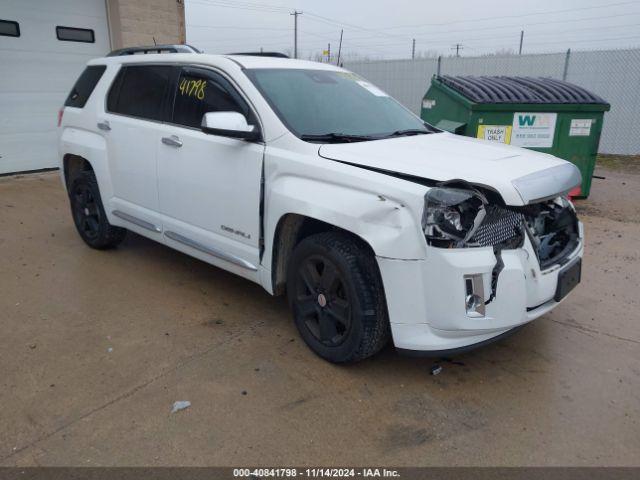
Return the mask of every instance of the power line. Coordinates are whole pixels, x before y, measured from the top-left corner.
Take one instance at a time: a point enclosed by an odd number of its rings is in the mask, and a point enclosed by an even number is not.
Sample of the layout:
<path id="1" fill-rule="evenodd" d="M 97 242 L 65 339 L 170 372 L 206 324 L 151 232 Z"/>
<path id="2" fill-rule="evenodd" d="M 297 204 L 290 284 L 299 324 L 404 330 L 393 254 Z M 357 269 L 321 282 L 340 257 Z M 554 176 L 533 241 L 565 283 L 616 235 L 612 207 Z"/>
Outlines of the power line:
<path id="1" fill-rule="evenodd" d="M 620 6 L 631 4 L 637 4 L 637 1 L 626 1 L 596 6 L 576 8 L 517 15 L 511 15 L 495 17 L 476 18 L 472 20 L 466 20 L 416 25 L 408 25 L 384 27 L 386 29 L 405 28 L 413 26 L 444 26 L 459 23 L 464 23 L 507 18 L 518 18 L 553 13 L 573 12 L 583 10 L 591 10 L 600 8 Z M 207 6 L 218 6 L 229 8 L 283 13 L 289 11 L 284 7 L 252 2 L 240 2 L 228 0 L 189 0 L 189 2 Z M 374 37 L 353 37 L 356 39 L 377 38 L 381 35 L 394 38 L 412 39 L 403 35 L 393 34 L 374 28 L 370 28 L 341 21 L 307 11 L 307 16 L 314 17 L 313 20 L 333 26 L 346 26 L 367 32 L 376 33 Z M 584 17 L 584 18 L 547 21 L 527 24 L 526 26 L 554 23 L 564 23 L 616 17 L 638 14 L 634 12 L 608 16 Z M 484 30 L 490 30 L 514 27 L 523 25 L 502 25 L 504 26 L 478 27 L 445 32 L 447 33 Z"/>
<path id="2" fill-rule="evenodd" d="M 562 32 L 562 35 L 571 34 L 572 32 L 593 31 L 598 31 L 606 29 L 626 27 L 639 27 L 640 24 L 636 23 L 632 24 L 615 25 L 604 27 L 592 27 L 576 29 L 569 29 Z M 518 35 L 518 31 L 513 33 L 514 34 L 497 36 L 492 35 L 488 36 L 472 37 L 463 37 L 464 42 L 483 40 L 510 39 L 517 39 Z M 424 41 L 429 45 L 447 45 L 451 43 L 451 39 L 447 39 L 446 35 L 440 35 L 437 40 L 430 40 Z M 367 47 L 394 47 L 406 45 L 406 42 L 397 42 L 395 43 L 390 43 L 368 44 Z M 541 32 L 528 33 L 528 38 L 540 36 L 548 36 L 549 32 L 545 31 Z M 560 38 L 552 43 L 560 43 L 568 41 L 566 38 Z M 361 44 L 353 44 L 356 45 L 366 47 Z"/>
<path id="3" fill-rule="evenodd" d="M 563 20 L 548 21 L 524 24 L 495 26 L 487 27 L 476 27 L 467 29 L 449 30 L 442 32 L 435 32 L 428 36 L 416 36 L 417 39 L 429 41 L 429 38 L 440 37 L 444 34 L 461 33 L 472 31 L 474 32 L 479 31 L 496 30 L 500 29 L 530 27 L 540 25 L 556 24 L 561 23 L 572 23 L 593 20 L 598 20 L 622 17 L 627 17 L 636 15 L 640 15 L 640 12 L 626 12 L 628 13 L 603 16 L 588 17 Z M 378 38 L 377 36 L 371 36 L 369 37 L 354 37 L 355 40 Z M 608 28 L 609 27 L 587 27 L 591 29 Z"/>
<path id="4" fill-rule="evenodd" d="M 638 4 L 637 0 L 635 1 L 629 1 L 606 4 L 595 6 L 583 7 L 551 11 L 544 11 L 533 13 L 516 15 L 494 16 L 489 17 L 475 18 L 468 20 L 460 20 L 448 22 L 436 23 L 419 24 L 388 26 L 383 28 L 387 29 L 410 28 L 423 27 L 446 26 L 458 23 L 465 23 L 499 19 L 512 18 L 521 18 L 531 16 L 554 14 L 559 13 L 563 13 L 604 8 L 608 8 L 634 4 Z"/>
<path id="5" fill-rule="evenodd" d="M 219 45 L 223 45 L 243 43 L 248 40 L 246 36 L 238 37 L 227 37 L 225 36 L 223 40 L 217 40 L 209 42 L 206 41 L 198 43 L 202 43 L 206 44 L 209 43 Z M 284 43 L 290 41 L 291 35 L 290 33 L 287 33 L 283 35 L 272 35 L 261 37 L 257 37 L 254 39 L 250 39 L 251 42 L 256 41 L 263 43 L 261 40 L 263 38 L 270 40 L 268 41 L 279 39 L 283 40 L 278 41 Z M 284 40 L 285 39 L 289 39 L 288 41 Z"/>
<path id="6" fill-rule="evenodd" d="M 385 33 L 379 29 L 390 30 L 388 29 L 446 26 L 461 23 L 466 23 L 511 18 L 520 18 L 543 15 L 562 13 L 573 13 L 577 11 L 581 11 L 629 5 L 638 4 L 637 0 L 631 1 L 620 2 L 591 6 L 557 10 L 548 10 L 524 14 L 484 17 L 465 20 L 456 20 L 447 22 L 416 24 L 409 24 L 389 26 L 384 26 L 376 28 L 364 27 L 344 22 L 317 14 L 311 12 L 307 12 L 308 15 L 330 22 L 362 30 L 383 33 L 388 36 L 402 37 L 402 35 Z M 228 0 L 189 0 L 189 3 L 194 3 L 204 5 L 219 6 L 227 8 L 244 9 L 279 12 L 285 13 L 290 11 L 290 8 L 261 3 L 251 2 L 240 2 Z"/>
<path id="7" fill-rule="evenodd" d="M 445 44 L 451 41 L 439 40 L 449 34 L 473 31 L 492 31 L 517 27 L 519 32 L 523 26 L 530 26 L 554 24 L 561 24 L 621 17 L 640 15 L 640 12 L 627 12 L 623 14 L 591 16 L 558 20 L 549 20 L 516 25 L 488 26 L 445 31 L 440 33 L 435 32 L 428 35 L 414 35 L 414 38 L 400 34 L 392 34 L 377 28 L 370 28 L 345 22 L 306 11 L 305 16 L 310 20 L 330 26 L 348 27 L 375 35 L 355 37 L 349 36 L 350 45 L 365 49 L 373 47 L 391 48 L 395 46 L 406 45 L 407 40 L 412 41 L 412 56 L 416 56 L 413 43 L 416 39 L 431 45 Z M 386 31 L 391 29 L 432 26 L 437 27 L 461 23 L 489 21 L 508 18 L 521 18 L 541 15 L 610 8 L 633 4 L 638 4 L 637 0 L 612 3 L 601 5 L 514 15 L 507 15 L 496 17 L 488 17 L 437 23 L 413 25 L 400 25 L 385 27 Z M 189 0 L 189 3 L 212 7 L 218 7 L 277 14 L 290 13 L 288 8 L 254 2 L 223 0 Z M 568 43 L 577 43 L 631 39 L 636 38 L 635 36 L 618 37 L 601 39 L 582 39 L 571 42 L 565 39 L 547 42 L 528 42 L 528 45 L 536 45 Z M 189 24 L 195 28 L 235 28 L 239 30 L 290 31 L 290 28 L 272 27 L 250 27 L 244 26 L 234 27 L 227 25 L 221 26 Z M 403 43 L 388 43 L 373 45 L 363 45 L 356 42 L 371 39 L 381 39 L 382 37 L 403 39 Z M 632 27 L 637 27 L 637 24 L 571 29 L 564 29 L 563 33 L 574 31 L 601 30 L 609 28 Z M 494 40 L 498 38 L 513 39 L 513 35 L 504 35 L 500 37 L 492 36 L 469 38 L 464 38 L 463 41 L 478 40 Z M 297 56 L 298 35 L 297 28 L 297 16 L 294 11 L 294 56 Z M 309 31 L 303 34 L 325 39 L 331 35 L 330 33 L 323 34 Z M 528 39 L 545 33 L 528 32 Z M 461 45 L 457 45 L 456 52 L 459 56 Z"/>
<path id="8" fill-rule="evenodd" d="M 290 10 L 286 7 L 283 7 L 275 5 L 251 2 L 236 1 L 228 0 L 189 0 L 189 3 L 198 3 L 206 5 L 220 6 L 232 8 L 245 9 L 255 9 L 279 11 L 283 12 L 287 12 Z"/>
<path id="9" fill-rule="evenodd" d="M 253 27 L 241 26 L 219 25 L 208 25 L 194 24 L 190 23 L 186 25 L 189 27 L 219 29 L 245 30 L 259 30 L 288 31 L 292 30 L 290 28 L 280 27 Z"/>
<path id="10" fill-rule="evenodd" d="M 411 38 L 404 35 L 390 34 L 384 31 L 377 29 L 364 27 L 357 25 L 333 19 L 319 15 L 313 13 L 307 12 L 307 15 L 312 19 L 319 22 L 344 27 L 349 27 L 364 31 L 370 32 L 389 37 L 394 38 L 402 38 L 404 39 Z"/>
<path id="11" fill-rule="evenodd" d="M 604 41 L 622 40 L 631 39 L 640 39 L 640 35 L 635 35 L 633 36 L 614 37 L 606 38 L 588 39 L 567 41 L 568 44 L 579 43 L 599 42 Z M 530 44 L 532 45 L 556 44 L 560 43 L 557 41 L 552 41 L 550 42 L 534 42 Z"/>
<path id="12" fill-rule="evenodd" d="M 218 0 L 189 0 L 189 4 L 194 4 L 212 7 L 219 7 L 252 11 L 255 11 L 269 13 L 285 13 L 289 10 L 278 7 L 240 2 L 226 2 Z"/>

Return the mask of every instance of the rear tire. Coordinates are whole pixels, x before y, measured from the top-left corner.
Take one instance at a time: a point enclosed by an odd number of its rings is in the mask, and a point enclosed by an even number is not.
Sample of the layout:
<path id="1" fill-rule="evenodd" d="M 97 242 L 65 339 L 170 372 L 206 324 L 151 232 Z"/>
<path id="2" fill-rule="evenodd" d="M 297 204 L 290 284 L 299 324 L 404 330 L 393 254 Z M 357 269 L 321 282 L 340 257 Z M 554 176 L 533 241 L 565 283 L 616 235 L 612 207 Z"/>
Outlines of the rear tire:
<path id="1" fill-rule="evenodd" d="M 288 268 L 287 293 L 296 326 L 307 345 L 319 356 L 333 363 L 357 362 L 373 355 L 384 347 L 390 337 L 388 316 L 383 286 L 374 255 L 362 242 L 343 232 L 326 232 L 307 237 L 296 247 Z"/>
<path id="2" fill-rule="evenodd" d="M 109 224 L 101 199 L 97 181 L 93 171 L 87 170 L 79 173 L 70 183 L 69 194 L 72 216 L 77 230 L 84 242 L 92 248 L 99 249 L 107 249 L 117 247 L 124 239 L 128 230 Z"/>

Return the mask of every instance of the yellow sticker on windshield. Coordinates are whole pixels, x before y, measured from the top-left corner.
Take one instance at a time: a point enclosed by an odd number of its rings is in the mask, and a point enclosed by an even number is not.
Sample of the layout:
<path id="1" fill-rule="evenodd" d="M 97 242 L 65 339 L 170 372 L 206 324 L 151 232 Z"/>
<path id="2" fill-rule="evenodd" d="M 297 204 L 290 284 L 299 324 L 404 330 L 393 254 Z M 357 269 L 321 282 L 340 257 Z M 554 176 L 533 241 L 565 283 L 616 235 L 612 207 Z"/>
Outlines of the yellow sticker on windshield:
<path id="1" fill-rule="evenodd" d="M 388 95 L 383 91 L 374 85 L 368 82 L 361 80 L 357 80 L 356 83 L 357 83 L 364 88 L 374 95 L 380 97 L 387 97 Z"/>
<path id="2" fill-rule="evenodd" d="M 361 79 L 358 75 L 352 72 L 340 71 L 336 73 L 339 76 L 356 81 Z"/>

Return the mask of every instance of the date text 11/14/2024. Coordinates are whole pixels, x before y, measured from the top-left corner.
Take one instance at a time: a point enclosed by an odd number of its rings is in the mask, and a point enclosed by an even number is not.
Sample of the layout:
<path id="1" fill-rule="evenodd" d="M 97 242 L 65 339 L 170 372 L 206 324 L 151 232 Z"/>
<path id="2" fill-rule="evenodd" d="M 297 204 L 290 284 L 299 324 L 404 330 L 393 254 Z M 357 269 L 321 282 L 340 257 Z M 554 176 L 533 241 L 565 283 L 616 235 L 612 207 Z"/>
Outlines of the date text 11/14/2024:
<path id="1" fill-rule="evenodd" d="M 305 468 L 301 469 L 297 468 L 238 468 L 233 470 L 233 476 L 237 478 L 245 477 L 254 478 L 294 478 L 298 477 L 305 478 L 387 478 L 400 478 L 400 474 L 397 470 L 382 468 Z"/>

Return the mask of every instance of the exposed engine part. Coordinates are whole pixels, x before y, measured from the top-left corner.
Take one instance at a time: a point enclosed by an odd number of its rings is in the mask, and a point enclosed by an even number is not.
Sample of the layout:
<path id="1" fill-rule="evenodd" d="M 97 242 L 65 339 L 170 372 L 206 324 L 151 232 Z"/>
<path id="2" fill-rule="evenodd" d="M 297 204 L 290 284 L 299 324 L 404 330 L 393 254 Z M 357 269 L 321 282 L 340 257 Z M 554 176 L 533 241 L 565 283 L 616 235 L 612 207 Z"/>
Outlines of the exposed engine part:
<path id="1" fill-rule="evenodd" d="M 579 239 L 578 221 L 575 212 L 567 200 L 562 197 L 554 200 L 528 206 L 524 209 L 527 231 L 536 252 L 541 270 L 545 269 L 556 263 L 561 263 L 577 246 Z"/>
<path id="2" fill-rule="evenodd" d="M 577 247 L 579 239 L 578 220 L 574 210 L 566 199 L 560 197 L 554 200 L 532 205 L 522 208 L 514 208 L 504 209 L 496 206 L 499 210 L 507 210 L 518 216 L 522 222 L 523 229 L 528 235 L 536 253 L 541 271 L 557 263 L 562 263 L 569 254 Z M 496 296 L 498 277 L 504 266 L 501 256 L 502 250 L 521 247 L 524 240 L 523 236 L 519 238 L 519 243 L 513 243 L 517 237 L 513 236 L 510 240 L 494 244 L 494 253 L 497 261 L 492 272 L 491 293 L 490 297 L 484 304 L 490 303 Z M 503 220 L 499 223 L 506 224 L 502 226 L 501 231 L 510 231 L 507 220 Z M 499 218 L 512 218 L 508 216 Z"/>

